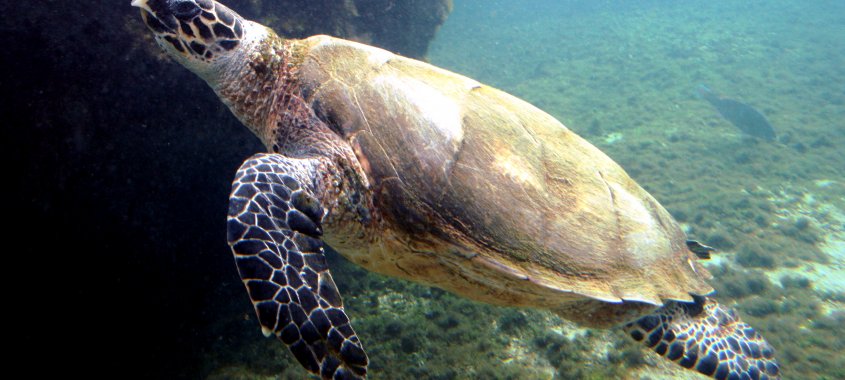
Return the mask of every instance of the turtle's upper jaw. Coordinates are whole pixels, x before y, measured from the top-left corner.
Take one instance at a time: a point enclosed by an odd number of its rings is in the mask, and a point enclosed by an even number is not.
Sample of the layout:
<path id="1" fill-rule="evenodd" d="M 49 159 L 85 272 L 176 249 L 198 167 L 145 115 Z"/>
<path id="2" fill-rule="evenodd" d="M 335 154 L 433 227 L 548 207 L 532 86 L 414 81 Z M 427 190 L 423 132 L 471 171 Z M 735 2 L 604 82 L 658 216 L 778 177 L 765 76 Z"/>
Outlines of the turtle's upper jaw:
<path id="1" fill-rule="evenodd" d="M 176 60 L 199 74 L 209 70 L 217 62 L 232 54 L 245 38 L 246 30 L 245 25 L 246 21 L 241 16 L 219 3 L 211 0 L 133 0 L 131 5 L 140 8 L 144 23 L 155 35 L 156 41 Z"/>

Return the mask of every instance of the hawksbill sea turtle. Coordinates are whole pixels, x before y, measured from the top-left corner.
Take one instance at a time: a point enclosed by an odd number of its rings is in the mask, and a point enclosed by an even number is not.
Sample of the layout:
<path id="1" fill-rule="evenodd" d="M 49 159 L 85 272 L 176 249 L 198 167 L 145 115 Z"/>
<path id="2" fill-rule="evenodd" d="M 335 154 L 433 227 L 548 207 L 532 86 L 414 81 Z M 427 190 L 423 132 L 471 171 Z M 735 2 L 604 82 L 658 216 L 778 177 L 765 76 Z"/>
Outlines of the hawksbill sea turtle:
<path id="1" fill-rule="evenodd" d="M 457 74 L 367 45 L 322 35 L 299 40 L 282 38 L 268 28 L 246 19 L 213 0 L 133 0 L 159 45 L 174 59 L 204 79 L 230 109 L 269 149 L 246 160 L 236 174 L 232 189 L 227 224 L 229 245 L 265 336 L 277 336 L 307 370 L 324 378 L 365 378 L 369 360 L 345 310 L 324 256 L 324 243 L 335 248 L 351 261 L 369 270 L 445 289 L 461 296 L 491 304 L 546 309 L 588 327 L 622 326 L 633 338 L 680 365 L 719 379 L 772 379 L 780 377 L 772 347 L 730 309 L 710 298 L 709 273 L 697 261 L 709 255 L 710 248 L 688 240 L 671 215 L 607 156 L 552 117 L 522 100 Z"/>

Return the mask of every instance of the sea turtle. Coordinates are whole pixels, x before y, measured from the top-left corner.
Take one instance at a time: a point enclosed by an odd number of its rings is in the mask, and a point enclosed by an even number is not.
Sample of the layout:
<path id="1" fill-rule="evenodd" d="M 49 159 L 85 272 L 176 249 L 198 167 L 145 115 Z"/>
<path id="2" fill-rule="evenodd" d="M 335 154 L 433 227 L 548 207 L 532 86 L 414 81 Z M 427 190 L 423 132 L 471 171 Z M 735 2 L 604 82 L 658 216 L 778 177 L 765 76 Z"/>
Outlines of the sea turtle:
<path id="1" fill-rule="evenodd" d="M 212 0 L 133 0 L 156 40 L 171 57 L 204 79 L 230 109 L 270 151 L 248 158 L 237 172 L 230 197 L 227 237 L 264 334 L 277 336 L 307 370 L 326 378 L 360 378 L 367 375 L 368 358 L 350 323 L 324 257 L 324 244 L 329 244 L 352 261 L 369 270 L 446 289 L 461 296 L 493 304 L 547 309 L 589 327 L 622 326 L 633 338 L 680 365 L 717 378 L 777 379 L 779 372 L 771 346 L 732 311 L 710 298 L 709 273 L 696 261 L 708 255 L 710 248 L 688 240 L 670 214 L 608 157 L 547 114 L 517 98 L 460 75 L 367 45 L 322 35 L 299 40 L 283 38 Z"/>

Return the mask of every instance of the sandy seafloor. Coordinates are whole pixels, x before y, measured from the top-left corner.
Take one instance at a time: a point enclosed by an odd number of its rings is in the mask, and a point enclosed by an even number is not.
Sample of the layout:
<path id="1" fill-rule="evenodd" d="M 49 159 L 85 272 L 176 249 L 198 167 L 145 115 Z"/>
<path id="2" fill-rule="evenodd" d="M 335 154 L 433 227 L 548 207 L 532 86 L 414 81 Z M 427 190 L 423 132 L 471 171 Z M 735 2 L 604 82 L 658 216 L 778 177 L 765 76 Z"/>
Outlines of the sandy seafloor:
<path id="1" fill-rule="evenodd" d="M 519 96 L 550 113 L 615 159 L 680 221 L 691 237 L 720 249 L 710 265 L 720 302 L 732 305 L 775 346 L 785 379 L 845 379 L 845 167 L 845 3 L 838 1 L 635 1 L 455 1 L 454 11 L 430 48 L 429 61 Z M 369 353 L 372 378 L 411 379 L 509 378 L 514 379 L 646 379 L 699 377 L 645 351 L 617 331 L 582 330 L 545 312 L 490 307 L 460 299 L 441 291 L 372 275 L 334 257 L 333 272 L 355 326 Z M 233 312 L 217 324 L 222 337 L 218 346 L 208 348 L 205 372 L 213 378 L 299 378 L 304 375 L 285 348 L 271 339 L 262 340 L 250 315 Z M 724 95 L 750 104 L 766 114 L 778 134 L 778 142 L 764 142 L 743 135 L 694 92 L 701 83 Z M 220 290 L 235 297 L 241 289 Z"/>

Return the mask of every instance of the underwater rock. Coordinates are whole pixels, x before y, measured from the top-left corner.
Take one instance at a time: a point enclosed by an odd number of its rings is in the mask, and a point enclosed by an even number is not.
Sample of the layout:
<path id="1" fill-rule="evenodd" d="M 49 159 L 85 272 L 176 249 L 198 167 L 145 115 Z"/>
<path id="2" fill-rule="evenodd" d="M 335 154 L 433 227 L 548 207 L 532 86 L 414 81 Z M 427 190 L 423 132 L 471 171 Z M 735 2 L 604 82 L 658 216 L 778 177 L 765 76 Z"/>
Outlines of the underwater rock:
<path id="1" fill-rule="evenodd" d="M 239 10 L 245 16 L 270 27 L 286 38 L 303 38 L 318 34 L 326 34 L 380 47 L 398 54 L 414 58 L 423 58 L 438 28 L 446 19 L 452 8 L 452 0 L 433 0 L 425 1 L 403 0 L 296 0 L 274 1 L 250 0 L 233 0 L 226 3 L 232 8 Z"/>

